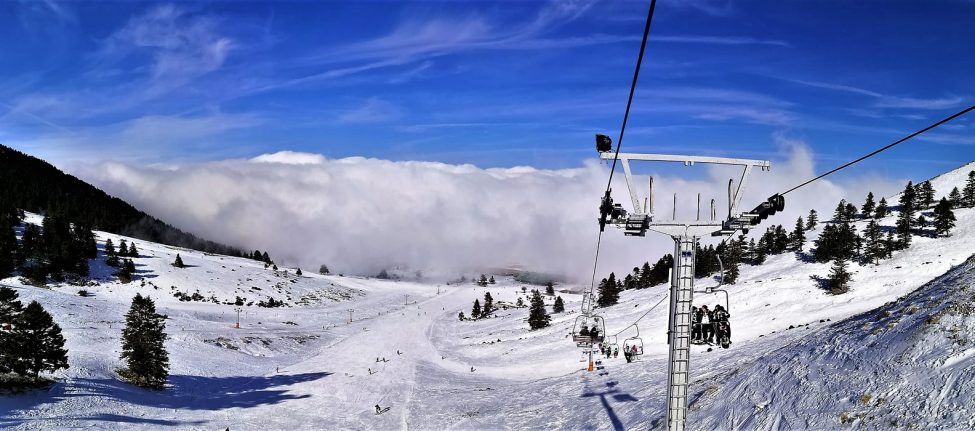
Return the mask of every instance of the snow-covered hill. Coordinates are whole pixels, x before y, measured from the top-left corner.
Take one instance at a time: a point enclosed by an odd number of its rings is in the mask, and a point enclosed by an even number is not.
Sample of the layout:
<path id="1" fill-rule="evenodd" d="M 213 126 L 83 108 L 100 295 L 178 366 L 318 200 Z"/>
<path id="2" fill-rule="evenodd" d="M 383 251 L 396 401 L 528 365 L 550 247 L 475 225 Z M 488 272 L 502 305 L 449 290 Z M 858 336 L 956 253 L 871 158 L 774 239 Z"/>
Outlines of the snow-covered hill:
<path id="1" fill-rule="evenodd" d="M 234 430 L 321 429 L 461 429 L 538 428 L 591 429 L 651 428 L 662 425 L 664 406 L 666 301 L 633 327 L 629 325 L 667 295 L 666 285 L 622 293 L 620 304 L 602 310 L 609 331 L 619 342 L 640 332 L 648 352 L 636 363 L 626 364 L 622 357 L 605 360 L 606 369 L 590 374 L 568 335 L 581 303 L 578 294 L 562 293 L 567 312 L 553 315 L 552 327 L 528 332 L 526 308 L 503 309 L 490 319 L 459 321 L 458 312 L 469 314 L 472 302 L 489 290 L 497 302 L 513 303 L 533 287 L 503 276 L 490 287 L 395 281 L 274 271 L 255 261 L 200 253 L 136 240 L 142 257 L 136 258 L 137 279 L 131 284 L 117 283 L 100 260 L 93 264 L 94 285 L 82 287 L 94 296 L 79 297 L 79 286 L 27 287 L 14 277 L 0 282 L 16 286 L 23 300 L 38 299 L 64 329 L 71 368 L 54 374 L 59 383 L 45 391 L 0 396 L 0 427 L 19 429 L 230 429 Z M 950 372 L 970 373 L 970 347 L 952 347 L 946 371 L 938 371 L 937 350 L 950 341 L 929 339 L 953 328 L 971 333 L 971 321 L 945 312 L 953 283 L 968 280 L 967 260 L 975 243 L 975 209 L 957 209 L 958 225 L 949 238 L 916 237 L 911 247 L 876 265 L 854 265 L 850 293 L 829 296 L 811 277 L 827 275 L 827 264 L 809 263 L 792 254 L 773 256 L 762 266 L 743 266 L 738 284 L 728 286 L 734 345 L 728 350 L 695 346 L 692 361 L 694 398 L 688 426 L 695 429 L 835 427 L 844 411 L 850 419 L 865 411 L 880 419 L 862 423 L 871 428 L 898 428 L 886 421 L 921 404 L 891 390 L 922 391 L 927 383 L 897 383 L 896 375 L 912 375 L 907 365 L 875 368 L 878 363 L 903 357 L 928 371 L 914 373 L 933 383 Z M 136 291 L 151 296 L 167 319 L 172 368 L 169 388 L 161 392 L 138 389 L 118 380 L 121 319 Z M 960 186 L 974 163 L 933 180 L 939 197 Z M 255 302 L 270 297 L 288 302 L 283 308 L 242 307 L 241 329 L 234 329 L 236 296 Z M 972 394 L 965 385 L 954 385 L 943 398 L 926 398 L 925 405 L 960 402 Z M 852 365 L 863 367 L 849 384 L 826 381 Z M 939 424 L 965 428 L 964 409 L 957 415 L 944 414 Z M 698 304 L 723 303 L 723 295 L 699 294 Z M 180 301 L 173 293 L 198 293 L 209 301 Z M 860 408 L 848 399 L 861 396 L 868 391 L 872 399 Z M 813 412 L 809 423 L 797 422 L 795 410 Z M 98 231 L 99 245 L 110 237 L 117 245 L 122 237 Z M 918 324 L 926 312 L 943 323 Z M 188 268 L 171 267 L 178 252 Z M 380 416 L 372 411 L 375 404 L 392 408 Z M 783 365 L 771 364 L 768 358 L 790 361 Z M 954 268 L 961 268 L 931 284 L 927 284 Z M 784 395 L 758 399 L 762 392 Z M 643 240 L 671 241 L 661 235 Z M 870 379 L 874 371 L 891 376 Z M 870 346 L 892 346 L 884 353 Z M 893 216 L 880 222 L 892 227 Z M 578 291 L 581 286 L 557 286 Z"/>

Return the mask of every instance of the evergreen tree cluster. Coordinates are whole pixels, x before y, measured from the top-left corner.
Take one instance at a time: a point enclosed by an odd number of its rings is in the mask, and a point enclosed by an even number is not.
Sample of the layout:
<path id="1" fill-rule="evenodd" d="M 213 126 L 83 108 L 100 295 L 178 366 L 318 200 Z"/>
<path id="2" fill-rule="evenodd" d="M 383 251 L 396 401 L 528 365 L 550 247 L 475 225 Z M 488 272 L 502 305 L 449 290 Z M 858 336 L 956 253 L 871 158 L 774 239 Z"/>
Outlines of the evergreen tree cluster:
<path id="1" fill-rule="evenodd" d="M 33 301 L 24 308 L 15 290 L 5 287 L 0 287 L 0 374 L 14 373 L 23 377 L 28 377 L 36 381 L 42 371 L 52 372 L 68 368 L 67 351 L 64 347 L 65 340 L 61 333 L 61 329 L 46 310 L 37 302 Z"/>
<path id="2" fill-rule="evenodd" d="M 485 292 L 483 307 L 478 299 L 474 301 L 471 313 L 471 319 L 475 319 L 486 318 L 490 316 L 495 310 L 493 303 L 493 298 L 489 292 Z"/>
<path id="3" fill-rule="evenodd" d="M 22 220 L 23 212 L 18 210 L 7 200 L 0 199 L 0 278 L 8 277 L 17 271 L 35 284 L 44 284 L 49 278 L 58 282 L 64 281 L 69 274 L 85 278 L 89 273 L 88 260 L 97 257 L 97 248 L 94 235 L 90 227 L 80 224 L 72 224 L 60 213 L 49 213 L 44 219 L 41 227 L 31 224 L 25 224 L 20 242 L 16 238 L 15 230 Z"/>
<path id="4" fill-rule="evenodd" d="M 267 264 L 272 264 L 274 263 L 271 259 L 266 251 L 262 252 L 258 250 L 255 250 L 251 253 L 245 253 L 245 257 Z M 323 266 L 327 271 L 327 267 Z"/>
<path id="5" fill-rule="evenodd" d="M 132 383 L 140 386 L 159 389 L 164 386 L 168 377 L 169 365 L 168 353 L 165 348 L 165 342 L 167 338 L 165 331 L 165 316 L 157 314 L 154 304 L 151 298 L 137 294 L 133 299 L 129 310 L 125 316 L 126 325 L 123 331 L 121 359 L 125 361 L 127 367 L 119 373 Z"/>
<path id="6" fill-rule="evenodd" d="M 5 146 L 0 146 L 0 200 L 15 208 L 46 215 L 56 214 L 82 227 L 115 233 L 148 241 L 214 253 L 241 257 L 245 254 L 235 248 L 202 239 L 173 227 L 137 209 L 120 199 L 113 197 L 73 176 L 64 173 L 48 163 Z"/>

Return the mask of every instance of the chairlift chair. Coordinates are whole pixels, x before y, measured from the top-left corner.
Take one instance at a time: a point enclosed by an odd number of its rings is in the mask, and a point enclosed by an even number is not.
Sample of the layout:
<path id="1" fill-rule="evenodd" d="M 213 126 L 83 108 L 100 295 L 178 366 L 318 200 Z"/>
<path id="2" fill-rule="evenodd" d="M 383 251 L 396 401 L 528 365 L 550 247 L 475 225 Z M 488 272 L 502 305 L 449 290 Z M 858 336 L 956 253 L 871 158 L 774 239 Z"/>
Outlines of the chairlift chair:
<path id="1" fill-rule="evenodd" d="M 639 356 L 643 355 L 644 351 L 644 346 L 642 338 L 640 337 L 639 328 L 635 323 L 633 326 L 636 330 L 636 334 L 635 335 L 624 340 L 623 345 L 623 351 L 628 353 L 632 356 Z"/>
<path id="2" fill-rule="evenodd" d="M 580 347 L 589 347 L 596 343 L 605 341 L 605 321 L 603 317 L 598 315 L 581 315 L 576 318 L 572 335 L 573 341 Z M 596 336 L 591 335 L 595 328 Z"/>

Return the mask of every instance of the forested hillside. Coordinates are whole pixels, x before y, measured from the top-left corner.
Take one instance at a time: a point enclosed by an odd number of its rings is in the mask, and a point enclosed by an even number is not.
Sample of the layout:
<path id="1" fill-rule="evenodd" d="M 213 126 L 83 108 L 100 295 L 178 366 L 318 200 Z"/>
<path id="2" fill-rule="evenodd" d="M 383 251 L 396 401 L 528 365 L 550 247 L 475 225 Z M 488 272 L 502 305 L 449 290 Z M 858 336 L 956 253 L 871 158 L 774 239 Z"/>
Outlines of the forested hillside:
<path id="1" fill-rule="evenodd" d="M 203 239 L 173 227 L 139 210 L 122 200 L 112 196 L 73 176 L 66 174 L 44 161 L 0 144 L 0 200 L 8 206 L 42 214 L 57 213 L 69 220 L 100 230 L 169 245 L 190 248 L 202 251 L 237 256 L 244 255 L 239 249 Z"/>

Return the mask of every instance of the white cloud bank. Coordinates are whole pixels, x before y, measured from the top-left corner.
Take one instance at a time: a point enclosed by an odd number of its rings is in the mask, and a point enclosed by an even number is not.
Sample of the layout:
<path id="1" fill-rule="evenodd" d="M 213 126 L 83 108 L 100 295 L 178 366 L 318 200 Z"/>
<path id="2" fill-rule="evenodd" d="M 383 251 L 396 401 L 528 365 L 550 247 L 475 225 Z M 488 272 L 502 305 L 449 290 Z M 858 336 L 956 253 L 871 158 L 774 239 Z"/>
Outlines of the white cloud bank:
<path id="1" fill-rule="evenodd" d="M 207 238 L 252 249 L 268 250 L 279 262 L 314 270 L 323 262 L 338 272 L 370 275 L 394 266 L 441 274 L 457 274 L 482 268 L 519 265 L 589 281 L 596 236 L 597 206 L 609 169 L 592 161 L 577 169 L 543 170 L 526 167 L 483 169 L 474 166 L 412 161 L 399 162 L 359 157 L 331 160 L 317 154 L 282 152 L 244 160 L 231 160 L 161 169 L 111 162 L 80 169 L 79 176 L 162 219 Z M 809 208 L 830 212 L 840 198 L 852 196 L 858 203 L 869 188 L 879 194 L 892 192 L 903 183 L 866 176 L 841 184 L 822 180 L 789 195 L 786 212 L 767 221 L 792 226 L 798 214 L 805 214 Z M 770 195 L 814 175 L 811 153 L 800 143 L 780 140 L 788 155 L 784 161 L 773 160 L 773 172 L 755 172 L 743 205 L 748 209 Z M 692 215 L 696 191 L 703 191 L 702 202 L 718 197 L 718 207 L 724 209 L 728 171 L 698 169 L 698 180 L 675 181 L 671 171 L 656 175 L 658 213 L 670 214 L 673 189 L 682 191 L 679 207 Z M 640 239 L 622 237 L 622 233 L 609 228 L 604 236 L 599 276 L 611 270 L 625 271 L 648 259 L 653 261 L 673 247 L 669 239 L 656 233 Z M 621 174 L 613 192 L 616 200 L 630 207 Z"/>

